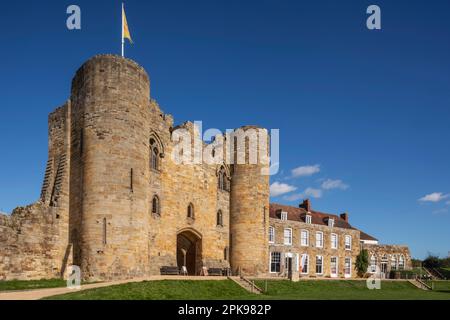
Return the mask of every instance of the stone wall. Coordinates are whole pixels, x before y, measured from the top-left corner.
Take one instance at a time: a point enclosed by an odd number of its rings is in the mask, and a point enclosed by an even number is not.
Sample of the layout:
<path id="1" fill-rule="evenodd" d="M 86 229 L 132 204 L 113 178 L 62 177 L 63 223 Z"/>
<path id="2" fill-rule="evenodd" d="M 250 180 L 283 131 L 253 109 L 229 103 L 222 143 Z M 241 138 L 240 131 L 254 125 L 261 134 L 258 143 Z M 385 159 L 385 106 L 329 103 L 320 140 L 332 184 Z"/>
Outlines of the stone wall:
<path id="1" fill-rule="evenodd" d="M 239 139 L 235 139 L 235 146 L 236 154 L 243 153 L 245 156 L 245 163 L 237 163 L 237 158 L 234 159 L 236 163 L 232 166 L 233 170 L 231 184 L 231 203 L 230 207 L 231 219 L 231 226 L 230 230 L 231 238 L 231 262 L 234 273 L 240 273 L 243 275 L 267 275 L 268 269 L 268 265 L 266 262 L 268 258 L 268 247 L 267 247 L 269 219 L 269 200 L 270 196 L 269 183 L 269 175 L 263 175 L 263 169 L 268 169 L 261 157 L 260 150 L 268 150 L 267 146 L 261 145 L 261 135 L 266 135 L 262 128 L 252 127 L 243 127 L 237 131 L 248 133 L 250 137 L 242 139 L 240 144 Z M 255 164 L 250 161 L 250 143 L 252 142 L 251 135 L 252 131 L 257 140 L 253 140 L 253 145 L 258 149 L 258 158 Z"/>
<path id="2" fill-rule="evenodd" d="M 391 245 L 369 244 L 364 244 L 362 247 L 368 251 L 369 261 L 369 273 L 370 271 L 371 257 L 375 257 L 376 264 L 380 269 L 381 272 L 385 273 L 387 278 L 391 271 L 396 271 L 400 269 L 399 264 L 401 255 L 404 259 L 404 270 L 412 270 L 412 265 L 410 253 L 408 246 L 400 245 Z M 382 264 L 385 264 L 387 270 L 383 270 Z"/>
<path id="3" fill-rule="evenodd" d="M 59 278 L 61 274 L 61 268 L 62 262 L 60 258 L 60 235 L 59 233 L 61 220 L 57 218 L 56 210 L 42 203 L 38 203 L 24 208 L 18 208 L 14 210 L 11 216 L 0 215 L 0 280 L 7 280 L 18 279 L 22 280 Z"/>
<path id="4" fill-rule="evenodd" d="M 11 216 L 0 215 L 0 279 L 8 280 L 13 279 L 20 279 L 24 280 L 48 278 L 59 278 L 64 275 L 67 265 L 72 263 L 72 249 L 69 243 L 68 234 L 69 212 L 69 172 L 70 164 L 67 156 L 69 152 L 69 138 L 70 126 L 68 115 L 71 103 L 67 103 L 49 115 L 49 141 L 48 160 L 41 195 L 40 201 L 24 208 L 18 208 L 14 210 Z"/>

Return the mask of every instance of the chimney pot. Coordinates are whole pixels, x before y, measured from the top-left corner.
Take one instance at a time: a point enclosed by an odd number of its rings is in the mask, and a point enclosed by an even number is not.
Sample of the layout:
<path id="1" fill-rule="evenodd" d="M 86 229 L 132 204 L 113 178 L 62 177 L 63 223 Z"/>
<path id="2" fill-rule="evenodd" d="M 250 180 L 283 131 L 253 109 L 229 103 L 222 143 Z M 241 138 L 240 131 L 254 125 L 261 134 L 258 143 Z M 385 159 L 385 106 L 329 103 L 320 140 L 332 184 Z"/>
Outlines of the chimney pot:
<path id="1" fill-rule="evenodd" d="M 304 200 L 302 204 L 301 203 L 299 207 L 304 209 L 308 212 L 311 212 L 311 203 L 309 199 L 305 199 L 307 200 Z"/>

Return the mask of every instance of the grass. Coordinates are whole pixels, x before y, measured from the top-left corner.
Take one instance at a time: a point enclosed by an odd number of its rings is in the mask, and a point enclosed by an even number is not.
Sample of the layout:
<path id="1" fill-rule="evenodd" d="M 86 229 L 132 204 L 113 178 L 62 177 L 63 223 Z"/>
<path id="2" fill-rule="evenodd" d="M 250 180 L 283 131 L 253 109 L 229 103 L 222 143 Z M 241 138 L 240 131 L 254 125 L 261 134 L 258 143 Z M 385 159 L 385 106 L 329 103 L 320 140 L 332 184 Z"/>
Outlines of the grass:
<path id="1" fill-rule="evenodd" d="M 255 299 L 257 296 L 248 292 L 235 283 L 229 280 L 219 281 L 212 280 L 212 281 L 205 280 L 201 281 L 182 281 L 165 280 L 161 281 L 155 281 L 134 283 L 94 289 L 47 298 L 47 300 L 238 300 Z"/>
<path id="2" fill-rule="evenodd" d="M 444 292 L 449 293 L 450 295 L 450 281 L 445 281 L 434 280 L 430 281 L 426 281 L 427 284 L 433 288 L 433 291 Z"/>
<path id="3" fill-rule="evenodd" d="M 5 291 L 14 291 L 31 290 L 35 289 L 54 288 L 64 287 L 67 285 L 65 280 L 57 279 L 52 279 L 50 280 L 23 281 L 16 280 L 10 281 L 0 281 L 0 292 Z"/>
<path id="4" fill-rule="evenodd" d="M 425 291 L 417 288 L 405 281 L 382 281 L 381 290 L 368 290 L 365 281 L 301 281 L 296 283 L 280 280 L 267 281 L 268 291 L 262 295 L 257 295 L 249 293 L 233 282 L 228 280 L 220 281 L 178 281 L 166 280 L 149 282 L 133 283 L 89 290 L 48 298 L 50 300 L 254 300 L 336 300 L 450 300 L 450 292 L 442 291 Z M 265 288 L 265 281 L 255 281 L 259 287 Z M 442 285 L 450 285 L 449 282 Z"/>
<path id="5" fill-rule="evenodd" d="M 450 292 L 425 291 L 415 287 L 407 281 L 382 281 L 380 290 L 371 290 L 367 289 L 365 281 L 340 280 L 336 281 L 331 280 L 329 281 L 302 281 L 295 283 L 287 281 L 268 281 L 268 290 L 265 294 L 272 298 L 291 300 L 289 299 L 319 300 L 450 300 Z M 257 281 L 256 284 L 264 289 L 265 284 L 264 281 Z"/>

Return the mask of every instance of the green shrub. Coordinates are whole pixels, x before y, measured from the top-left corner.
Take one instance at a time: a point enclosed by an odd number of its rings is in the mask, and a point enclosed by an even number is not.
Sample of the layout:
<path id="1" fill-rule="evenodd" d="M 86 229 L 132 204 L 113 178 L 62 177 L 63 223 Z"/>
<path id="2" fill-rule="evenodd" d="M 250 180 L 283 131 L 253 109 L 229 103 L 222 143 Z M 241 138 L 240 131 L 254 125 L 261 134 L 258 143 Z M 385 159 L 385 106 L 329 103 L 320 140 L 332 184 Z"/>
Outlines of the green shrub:
<path id="1" fill-rule="evenodd" d="M 359 277 L 365 277 L 363 276 L 367 273 L 368 265 L 369 267 L 369 262 L 368 251 L 365 249 L 363 249 L 359 254 L 356 259 L 355 264 L 355 268 Z"/>

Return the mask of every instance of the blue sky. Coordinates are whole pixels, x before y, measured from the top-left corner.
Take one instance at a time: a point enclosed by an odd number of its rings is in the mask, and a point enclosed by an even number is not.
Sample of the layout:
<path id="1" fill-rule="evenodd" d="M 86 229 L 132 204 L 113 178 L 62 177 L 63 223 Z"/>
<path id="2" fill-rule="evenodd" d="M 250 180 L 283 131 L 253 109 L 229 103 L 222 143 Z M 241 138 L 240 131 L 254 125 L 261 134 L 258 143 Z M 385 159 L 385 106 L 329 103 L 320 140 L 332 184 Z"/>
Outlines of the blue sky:
<path id="1" fill-rule="evenodd" d="M 351 223 L 387 243 L 409 244 L 415 257 L 425 257 L 428 251 L 445 256 L 450 249 L 450 147 L 450 27 L 448 23 L 449 1 L 281 1 L 191 0 L 146 1 L 130 0 L 126 2 L 128 20 L 135 44 L 127 47 L 127 55 L 145 67 L 152 79 L 152 95 L 167 113 L 173 114 L 177 123 L 187 120 L 202 120 L 204 128 L 234 128 L 248 123 L 281 129 L 281 174 L 272 177 L 273 191 L 293 191 L 272 198 L 277 202 L 297 205 L 302 197 L 309 196 L 315 209 L 333 213 L 349 212 Z M 110 0 L 76 1 L 10 1 L 2 4 L 0 27 L 3 31 L 0 55 L 0 104 L 1 108 L 0 145 L 0 211 L 10 212 L 14 207 L 38 200 L 47 158 L 47 115 L 69 97 L 71 79 L 79 65 L 97 53 L 120 53 L 120 2 Z M 371 4 L 380 5 L 382 12 L 382 31 L 370 31 L 365 27 L 366 9 Z M 69 31 L 66 27 L 66 8 L 71 4 L 80 5 L 82 13 L 82 31 Z"/>

